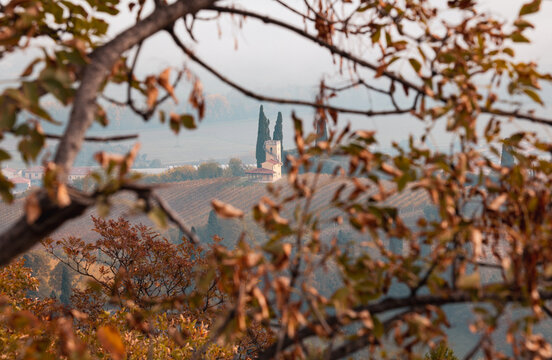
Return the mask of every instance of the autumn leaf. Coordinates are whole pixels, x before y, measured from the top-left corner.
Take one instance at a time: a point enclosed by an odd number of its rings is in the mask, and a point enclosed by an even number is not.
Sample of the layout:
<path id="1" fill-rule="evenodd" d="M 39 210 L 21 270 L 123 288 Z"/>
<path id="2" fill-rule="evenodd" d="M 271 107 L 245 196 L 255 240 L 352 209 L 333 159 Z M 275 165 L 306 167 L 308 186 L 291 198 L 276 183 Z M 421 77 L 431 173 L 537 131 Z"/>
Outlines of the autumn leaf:
<path id="1" fill-rule="evenodd" d="M 520 8 L 519 16 L 521 16 L 537 12 L 539 11 L 541 3 L 541 0 L 534 0 L 530 2 L 523 5 L 521 9 Z"/>
<path id="2" fill-rule="evenodd" d="M 471 239 L 473 244 L 473 248 L 474 258 L 477 259 L 481 256 L 482 252 L 482 234 L 480 230 L 478 229 L 472 229 L 471 234 Z"/>
<path id="3" fill-rule="evenodd" d="M 501 206 L 506 200 L 508 195 L 505 193 L 502 194 L 494 199 L 488 207 L 490 210 L 494 211 L 498 211 Z"/>
<path id="4" fill-rule="evenodd" d="M 216 199 L 213 199 L 211 203 L 216 214 L 222 218 L 234 218 L 238 217 L 240 218 L 244 216 L 244 214 L 242 210 L 238 209 L 231 205 Z"/>
<path id="5" fill-rule="evenodd" d="M 150 220 L 160 228 L 163 229 L 167 228 L 168 224 L 168 221 L 166 213 L 160 208 L 159 207 L 155 207 L 150 211 L 148 212 L 148 216 Z"/>
<path id="6" fill-rule="evenodd" d="M 58 185 L 56 197 L 57 202 L 60 207 L 65 207 L 69 205 L 70 205 L 71 201 L 70 196 L 69 197 L 67 186 L 62 183 Z"/>
<path id="7" fill-rule="evenodd" d="M 170 95 L 173 98 L 174 102 L 178 104 L 178 101 L 176 97 L 174 92 L 174 88 L 170 82 L 169 77 L 170 79 L 170 73 L 171 69 L 167 68 L 160 74 L 157 80 L 159 85 L 167 91 Z"/>
<path id="8" fill-rule="evenodd" d="M 155 104 L 157 100 L 159 92 L 156 86 L 156 80 L 154 76 L 148 76 L 145 81 L 146 85 L 147 105 L 148 109 L 151 109 Z"/>
<path id="9" fill-rule="evenodd" d="M 33 224 L 40 216 L 41 214 L 41 210 L 37 194 L 36 192 L 35 192 L 31 194 L 26 198 L 24 207 L 26 216 L 26 220 L 29 225 Z"/>
<path id="10" fill-rule="evenodd" d="M 98 340 L 103 347 L 108 351 L 114 360 L 121 360 L 125 358 L 125 347 L 121 337 L 118 331 L 114 327 L 110 326 L 102 326 L 98 329 L 97 334 Z"/>
<path id="11" fill-rule="evenodd" d="M 478 289 L 481 285 L 480 274 L 476 271 L 468 275 L 461 275 L 458 279 L 456 284 L 458 288 L 466 290 L 474 289 Z"/>

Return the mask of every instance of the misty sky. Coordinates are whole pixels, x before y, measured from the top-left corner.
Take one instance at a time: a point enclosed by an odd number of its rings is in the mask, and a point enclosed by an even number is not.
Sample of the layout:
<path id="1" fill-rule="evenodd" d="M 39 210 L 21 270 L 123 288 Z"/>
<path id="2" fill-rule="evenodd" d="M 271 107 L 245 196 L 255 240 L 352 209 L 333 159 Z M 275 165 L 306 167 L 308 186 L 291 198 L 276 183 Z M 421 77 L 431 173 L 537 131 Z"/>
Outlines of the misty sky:
<path id="1" fill-rule="evenodd" d="M 220 21 L 221 37 L 215 22 L 198 23 L 194 31 L 198 43 L 187 42 L 204 60 L 232 79 L 247 87 L 264 94 L 282 97 L 299 96 L 307 100 L 313 100 L 318 82 L 323 78 L 333 80 L 337 79 L 338 70 L 327 51 L 282 29 L 278 29 L 254 20 L 247 20 L 242 29 L 237 29 L 232 21 Z M 166 157 L 175 156 L 174 162 L 201 159 L 223 159 L 232 156 L 253 156 L 257 132 L 258 102 L 251 100 L 245 118 L 230 118 L 222 122 L 215 122 L 207 118 L 195 132 L 181 132 L 177 139 L 169 130 L 156 130 L 150 134 L 141 129 L 142 149 L 153 157 L 160 156 L 164 162 L 169 162 Z M 187 63 L 186 59 L 166 34 L 162 33 L 147 40 L 138 67 L 138 74 L 144 75 L 158 73 L 169 66 L 179 69 L 188 64 L 200 77 L 205 86 L 206 93 L 231 99 L 234 91 L 214 77 Z M 539 14 L 530 17 L 537 29 L 530 33 L 533 43 L 514 46 L 519 60 L 539 62 L 542 70 L 552 72 L 552 26 L 549 19 L 552 14 L 552 2 L 545 1 Z M 409 133 L 419 133 L 423 128 L 423 124 L 407 116 L 376 119 L 357 118 L 343 115 L 341 121 L 352 121 L 354 126 L 377 130 L 382 144 L 387 145 L 392 140 L 400 141 L 406 139 Z M 298 17 L 269 0 L 245 0 L 236 2 L 255 10 L 300 25 Z M 504 19 L 513 19 L 524 2 L 519 0 L 481 0 L 481 7 Z M 290 117 L 292 107 L 264 103 L 266 111 L 273 124 L 278 110 L 282 110 L 285 120 L 284 129 L 286 148 L 292 143 L 292 133 Z M 357 90 L 347 97 L 361 108 L 378 107 L 378 98 L 363 90 Z M 121 15 L 112 21 L 111 33 L 115 34 L 130 25 L 132 18 Z M 0 62 L 4 74 L 15 73 L 22 65 L 17 58 Z M 433 140 L 436 146 L 449 141 L 440 126 L 436 126 Z M 306 119 L 312 119 L 312 109 L 294 107 Z M 185 85 L 177 90 L 183 103 L 187 99 L 188 89 Z M 171 103 L 166 106 L 167 110 L 181 110 L 184 106 Z M 302 0 L 289 2 L 298 8 L 302 7 Z M 165 139 L 163 150 L 155 140 L 161 138 Z M 527 123 L 519 122 L 511 128 L 527 127 Z M 117 121 L 130 121 L 127 113 Z M 548 87 L 544 94 L 552 94 Z M 541 132 L 548 136 L 548 129 Z M 546 103 L 549 96 L 543 96 Z M 527 128 L 535 129 L 534 125 Z M 213 147 L 209 141 L 214 141 Z"/>

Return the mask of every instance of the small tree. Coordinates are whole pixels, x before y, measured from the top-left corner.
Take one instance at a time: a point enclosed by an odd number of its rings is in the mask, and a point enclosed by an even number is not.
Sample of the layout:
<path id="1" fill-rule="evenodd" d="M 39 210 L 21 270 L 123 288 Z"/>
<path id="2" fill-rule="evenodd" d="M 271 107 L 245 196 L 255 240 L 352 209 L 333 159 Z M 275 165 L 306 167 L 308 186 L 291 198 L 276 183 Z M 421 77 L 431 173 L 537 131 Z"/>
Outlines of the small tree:
<path id="1" fill-rule="evenodd" d="M 245 173 L 242 161 L 237 158 L 233 158 L 229 160 L 229 167 L 231 175 L 231 176 L 235 177 L 239 177 L 244 175 Z"/>
<path id="2" fill-rule="evenodd" d="M 278 140 L 280 141 L 282 152 L 283 150 L 283 140 L 282 117 L 282 113 L 278 112 L 277 118 L 273 134 L 273 140 Z"/>
<path id="3" fill-rule="evenodd" d="M 209 214 L 207 226 L 207 236 L 210 241 L 215 235 L 221 236 L 221 227 L 219 223 L 218 218 L 214 210 L 211 210 Z"/>
<path id="4" fill-rule="evenodd" d="M 212 178 L 221 177 L 223 173 L 223 171 L 219 164 L 213 161 L 209 161 L 211 162 L 206 162 L 199 165 L 198 170 L 198 177 L 202 179 L 205 178 Z"/>

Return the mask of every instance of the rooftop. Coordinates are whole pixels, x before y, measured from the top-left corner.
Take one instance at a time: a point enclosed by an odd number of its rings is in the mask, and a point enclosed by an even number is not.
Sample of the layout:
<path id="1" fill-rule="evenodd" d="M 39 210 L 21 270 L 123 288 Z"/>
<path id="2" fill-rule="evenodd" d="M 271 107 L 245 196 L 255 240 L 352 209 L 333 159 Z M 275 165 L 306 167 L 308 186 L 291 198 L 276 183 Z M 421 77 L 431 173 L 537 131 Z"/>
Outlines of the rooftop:
<path id="1" fill-rule="evenodd" d="M 244 172 L 247 174 L 264 174 L 271 175 L 275 173 L 274 171 L 268 169 L 262 168 L 256 168 L 252 169 L 249 169 Z"/>

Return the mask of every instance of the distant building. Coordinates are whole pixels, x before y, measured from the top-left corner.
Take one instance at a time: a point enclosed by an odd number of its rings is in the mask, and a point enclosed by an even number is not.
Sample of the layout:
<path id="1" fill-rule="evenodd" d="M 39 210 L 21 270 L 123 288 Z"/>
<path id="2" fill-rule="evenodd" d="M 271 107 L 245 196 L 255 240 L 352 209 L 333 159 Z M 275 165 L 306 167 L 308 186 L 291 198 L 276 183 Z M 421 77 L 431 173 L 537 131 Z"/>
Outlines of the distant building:
<path id="1" fill-rule="evenodd" d="M 6 178 L 11 179 L 16 177 L 20 177 L 20 170 L 15 169 L 7 167 L 1 170 L 2 173 Z"/>
<path id="2" fill-rule="evenodd" d="M 255 168 L 247 170 L 245 172 L 249 179 L 261 182 L 273 182 L 279 180 L 281 177 L 282 158 L 281 157 L 281 142 L 278 140 L 268 140 L 264 142 L 264 147 L 266 154 L 266 161 L 262 163 L 261 168 Z"/>
<path id="3" fill-rule="evenodd" d="M 31 186 L 31 180 L 21 177 L 12 177 L 14 178 L 10 178 L 10 180 L 14 185 L 13 193 L 15 194 L 24 192 L 28 190 Z"/>
<path id="4" fill-rule="evenodd" d="M 74 182 L 74 181 L 85 178 L 87 176 L 91 173 L 93 169 L 90 167 L 75 167 L 70 170 L 70 171 L 68 175 L 68 178 L 70 182 Z"/>
<path id="5" fill-rule="evenodd" d="M 45 172 L 45 168 L 42 166 L 35 166 L 30 168 L 22 170 L 21 175 L 22 173 L 22 177 L 31 181 L 31 184 L 39 184 L 43 177 Z"/>

